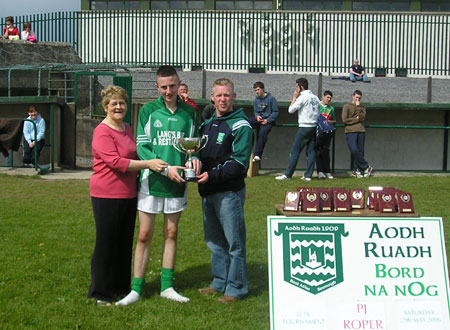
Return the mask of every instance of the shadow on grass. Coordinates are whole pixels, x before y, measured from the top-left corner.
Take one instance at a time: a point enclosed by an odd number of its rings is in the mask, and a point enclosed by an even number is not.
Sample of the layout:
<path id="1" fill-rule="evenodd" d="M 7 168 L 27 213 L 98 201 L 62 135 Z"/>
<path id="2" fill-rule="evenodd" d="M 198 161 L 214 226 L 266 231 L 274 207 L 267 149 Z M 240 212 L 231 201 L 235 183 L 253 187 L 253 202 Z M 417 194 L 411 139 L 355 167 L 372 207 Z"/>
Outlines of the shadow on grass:
<path id="1" fill-rule="evenodd" d="M 212 279 L 210 264 L 203 264 L 192 267 L 180 272 L 175 272 L 174 286 L 178 291 L 195 290 L 206 287 L 211 283 Z M 256 297 L 268 291 L 268 271 L 267 264 L 253 263 L 247 263 L 249 282 L 249 296 Z M 160 276 L 146 284 L 143 295 L 145 297 L 149 297 L 155 294 L 159 294 L 160 286 Z"/>

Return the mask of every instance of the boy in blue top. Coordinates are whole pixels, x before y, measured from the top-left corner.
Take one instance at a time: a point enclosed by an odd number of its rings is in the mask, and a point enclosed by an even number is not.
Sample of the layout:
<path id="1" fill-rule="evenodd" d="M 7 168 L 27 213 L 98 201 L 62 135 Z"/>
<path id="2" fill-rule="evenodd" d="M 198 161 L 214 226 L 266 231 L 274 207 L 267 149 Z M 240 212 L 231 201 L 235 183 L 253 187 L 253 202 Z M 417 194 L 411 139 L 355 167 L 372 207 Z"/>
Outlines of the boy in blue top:
<path id="1" fill-rule="evenodd" d="M 23 154 L 23 167 L 34 167 L 35 161 L 35 157 L 34 148 L 36 148 L 37 153 L 37 157 L 36 161 L 38 162 L 41 150 L 42 150 L 45 144 L 45 121 L 38 112 L 36 106 L 30 106 L 27 119 L 32 120 L 36 125 L 36 135 L 35 132 L 33 122 L 27 121 L 24 122 L 23 133 L 24 137 L 23 142 L 24 149 Z"/>
<path id="2" fill-rule="evenodd" d="M 265 91 L 264 84 L 259 81 L 254 83 L 253 87 L 255 91 L 256 95 L 254 102 L 254 115 L 255 117 L 248 120 L 252 127 L 252 128 L 257 129 L 257 138 L 254 155 L 253 162 L 261 160 L 263 150 L 267 141 L 268 135 L 278 116 L 279 111 L 276 99 L 268 92 Z"/>

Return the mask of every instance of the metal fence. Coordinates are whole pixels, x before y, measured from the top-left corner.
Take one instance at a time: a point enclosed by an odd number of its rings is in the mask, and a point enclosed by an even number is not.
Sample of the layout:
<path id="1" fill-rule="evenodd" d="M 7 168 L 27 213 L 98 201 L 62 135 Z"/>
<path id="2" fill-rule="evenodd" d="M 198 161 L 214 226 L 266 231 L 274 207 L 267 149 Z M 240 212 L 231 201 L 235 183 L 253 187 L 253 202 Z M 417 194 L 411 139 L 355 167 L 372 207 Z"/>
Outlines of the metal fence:
<path id="1" fill-rule="evenodd" d="M 167 64 L 191 68 L 199 67 L 209 70 L 261 70 L 277 72 L 292 72 L 346 74 L 354 58 L 359 58 L 368 73 L 383 72 L 393 76 L 397 71 L 406 73 L 411 76 L 423 76 L 450 77 L 450 15 L 337 12 L 244 11 L 185 11 L 88 11 L 27 16 L 16 19 L 18 26 L 25 21 L 30 21 L 40 41 L 70 42 L 85 64 L 105 63 L 138 66 L 152 66 Z"/>

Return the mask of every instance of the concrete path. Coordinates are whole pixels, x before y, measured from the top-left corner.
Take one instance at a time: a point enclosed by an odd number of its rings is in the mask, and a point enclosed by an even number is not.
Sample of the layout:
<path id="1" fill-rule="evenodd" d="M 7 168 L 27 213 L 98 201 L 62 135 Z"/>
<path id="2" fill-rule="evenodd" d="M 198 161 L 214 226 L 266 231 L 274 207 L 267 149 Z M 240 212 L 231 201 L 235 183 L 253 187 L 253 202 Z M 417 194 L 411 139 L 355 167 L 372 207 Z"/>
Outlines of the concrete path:
<path id="1" fill-rule="evenodd" d="M 56 169 L 54 173 L 50 172 L 39 176 L 43 179 L 48 180 L 75 179 L 89 180 L 92 174 L 92 170 L 88 169 L 74 170 Z M 0 167 L 0 174 L 17 175 L 21 175 L 30 176 L 39 175 L 38 172 L 33 169 L 35 168 L 18 168 Z"/>
<path id="2" fill-rule="evenodd" d="M 88 169 L 66 170 L 68 169 L 58 169 L 53 173 L 50 172 L 44 175 L 40 175 L 40 178 L 47 180 L 76 179 L 89 180 L 92 174 L 92 170 Z M 401 177 L 424 176 L 450 176 L 450 173 L 433 173 L 411 172 L 378 172 L 373 172 L 375 177 Z M 16 168 L 0 167 L 0 174 L 33 176 L 38 174 L 34 169 L 28 168 Z M 283 171 L 270 170 L 262 170 L 259 175 L 268 176 L 274 176 L 283 174 Z M 350 177 L 350 172 L 339 172 L 332 174 L 337 178 L 341 178 Z M 294 177 L 294 179 L 298 176 L 299 180 L 303 172 L 297 170 Z M 312 179 L 317 180 L 316 175 Z"/>
<path id="3" fill-rule="evenodd" d="M 353 83 L 348 80 L 332 79 L 338 76 L 323 76 L 322 90 L 331 90 L 334 95 L 333 102 L 351 102 L 351 94 L 356 88 L 363 92 L 363 102 L 380 103 L 427 103 L 427 95 L 428 78 L 394 77 L 370 77 L 371 84 L 359 82 Z M 253 89 L 254 82 L 261 81 L 265 84 L 266 89 L 279 101 L 290 101 L 295 87 L 295 80 L 301 77 L 307 78 L 311 89 L 314 94 L 318 94 L 319 75 L 287 74 L 236 73 L 230 72 L 214 72 L 206 71 L 206 93 L 208 98 L 211 91 L 211 87 L 215 79 L 224 77 L 233 80 L 238 100 L 253 100 L 255 96 Z M 189 93 L 192 98 L 202 98 L 202 72 L 197 71 L 189 72 L 179 72 L 180 79 L 189 85 Z M 450 80 L 433 78 L 432 83 L 432 103 L 450 103 Z"/>

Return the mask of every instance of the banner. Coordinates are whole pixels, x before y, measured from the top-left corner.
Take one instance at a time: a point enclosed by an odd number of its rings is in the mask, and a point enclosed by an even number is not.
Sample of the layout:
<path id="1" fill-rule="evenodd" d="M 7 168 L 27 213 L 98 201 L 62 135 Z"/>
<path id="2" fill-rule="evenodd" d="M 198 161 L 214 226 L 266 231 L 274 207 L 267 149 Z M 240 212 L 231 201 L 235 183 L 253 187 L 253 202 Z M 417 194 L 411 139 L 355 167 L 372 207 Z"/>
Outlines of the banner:
<path id="1" fill-rule="evenodd" d="M 447 263 L 442 218 L 361 218 L 329 217 L 298 217 L 268 216 L 269 289 L 270 293 L 270 329 L 324 330 L 369 329 L 422 330 L 450 330 L 450 306 Z"/>

